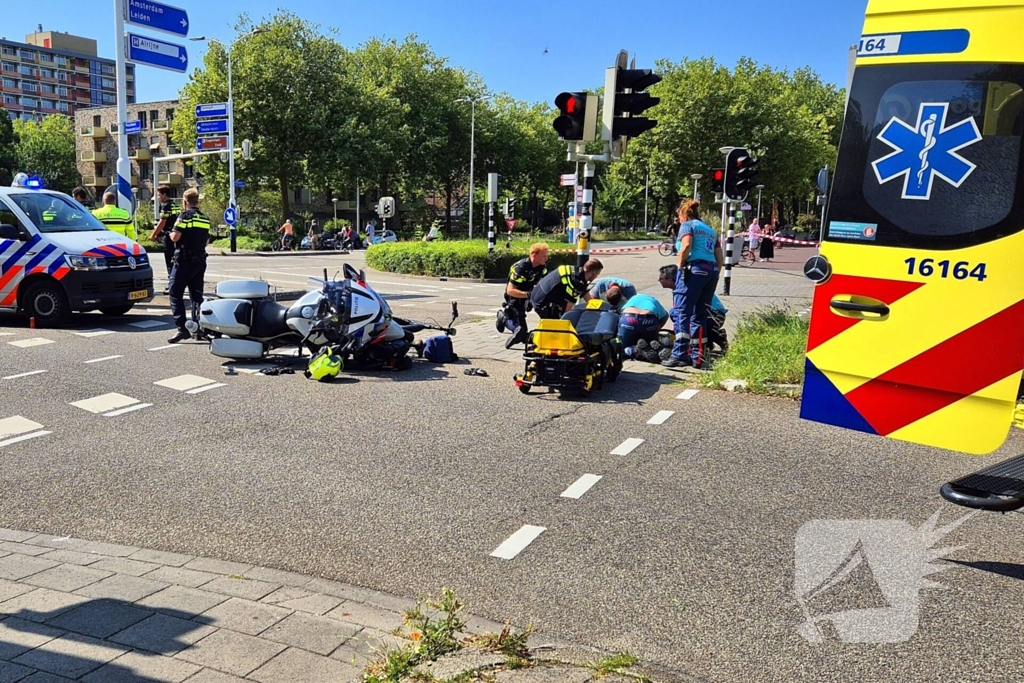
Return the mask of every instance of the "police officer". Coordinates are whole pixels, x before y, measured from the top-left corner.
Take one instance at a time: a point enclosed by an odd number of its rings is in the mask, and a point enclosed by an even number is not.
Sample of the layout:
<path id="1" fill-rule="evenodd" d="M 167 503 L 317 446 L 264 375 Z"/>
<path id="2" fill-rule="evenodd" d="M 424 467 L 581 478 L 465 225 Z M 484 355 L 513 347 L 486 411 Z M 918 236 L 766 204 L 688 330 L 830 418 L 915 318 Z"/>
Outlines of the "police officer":
<path id="1" fill-rule="evenodd" d="M 117 199 L 115 192 L 106 192 L 103 196 L 103 206 L 92 211 L 93 215 L 110 230 L 133 240 L 137 239 L 136 233 L 131 214 L 127 211 L 119 208 L 116 203 Z"/>
<path id="2" fill-rule="evenodd" d="M 543 277 L 531 292 L 531 301 L 536 312 L 543 319 L 558 319 L 566 312 L 572 309 L 574 303 L 587 292 L 589 283 L 593 282 L 600 274 L 604 265 L 598 260 L 592 258 L 587 261 L 581 270 L 574 266 L 566 265 L 560 266 Z"/>
<path id="3" fill-rule="evenodd" d="M 196 321 L 202 300 L 206 267 L 206 246 L 209 240 L 210 220 L 198 209 L 199 197 L 198 189 L 190 188 L 183 193 L 184 209 L 177 219 L 171 233 L 170 238 L 176 245 L 170 278 L 169 295 L 172 313 L 178 333 L 168 341 L 173 344 L 192 337 L 186 327 L 186 317 L 183 299 L 185 289 L 188 288 L 192 309 L 192 318 Z"/>
<path id="4" fill-rule="evenodd" d="M 71 195 L 73 199 L 74 199 L 84 206 L 88 206 L 88 193 L 84 188 L 79 186 L 73 189 Z"/>
<path id="5" fill-rule="evenodd" d="M 496 325 L 498 332 L 503 332 L 507 329 L 514 334 L 506 344 L 507 348 L 526 340 L 527 330 L 526 315 L 530 302 L 529 297 L 533 288 L 548 272 L 546 264 L 549 253 L 549 246 L 545 243 L 539 242 L 531 245 L 529 256 L 515 263 L 510 269 L 505 291 L 503 308 L 498 311 Z"/>
<path id="6" fill-rule="evenodd" d="M 160 218 L 150 237 L 150 241 L 155 242 L 162 238 L 164 260 L 169 278 L 173 265 L 173 258 L 176 246 L 171 237 L 171 232 L 178 215 L 175 211 L 171 199 L 171 190 L 169 186 L 161 185 L 157 190 L 160 207 Z M 169 290 L 169 283 L 165 290 L 166 294 Z"/>

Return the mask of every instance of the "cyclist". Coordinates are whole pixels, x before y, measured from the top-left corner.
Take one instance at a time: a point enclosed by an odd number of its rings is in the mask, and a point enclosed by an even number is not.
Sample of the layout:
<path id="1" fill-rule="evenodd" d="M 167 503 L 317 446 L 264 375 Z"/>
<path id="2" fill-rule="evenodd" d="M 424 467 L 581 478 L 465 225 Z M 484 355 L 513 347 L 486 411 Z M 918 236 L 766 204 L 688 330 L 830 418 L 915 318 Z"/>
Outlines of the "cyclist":
<path id="1" fill-rule="evenodd" d="M 276 231 L 282 235 L 281 240 L 283 249 L 287 250 L 291 249 L 293 239 L 294 229 L 290 219 L 286 219 L 285 223 Z"/>

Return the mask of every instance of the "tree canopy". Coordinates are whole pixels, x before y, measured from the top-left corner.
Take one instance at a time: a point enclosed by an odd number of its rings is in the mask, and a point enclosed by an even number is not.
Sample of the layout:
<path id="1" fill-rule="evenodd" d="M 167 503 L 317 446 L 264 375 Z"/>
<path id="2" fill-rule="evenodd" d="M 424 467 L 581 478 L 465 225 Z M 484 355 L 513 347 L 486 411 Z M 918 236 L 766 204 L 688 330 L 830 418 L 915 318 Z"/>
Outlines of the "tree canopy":
<path id="1" fill-rule="evenodd" d="M 44 117 L 40 122 L 19 120 L 13 121 L 13 131 L 16 142 L 17 171 L 39 176 L 45 179 L 48 187 L 63 192 L 69 192 L 80 182 L 76 165 L 74 122 L 69 117 L 61 115 Z M 0 157 L 3 151 L 3 134 L 0 132 Z"/>

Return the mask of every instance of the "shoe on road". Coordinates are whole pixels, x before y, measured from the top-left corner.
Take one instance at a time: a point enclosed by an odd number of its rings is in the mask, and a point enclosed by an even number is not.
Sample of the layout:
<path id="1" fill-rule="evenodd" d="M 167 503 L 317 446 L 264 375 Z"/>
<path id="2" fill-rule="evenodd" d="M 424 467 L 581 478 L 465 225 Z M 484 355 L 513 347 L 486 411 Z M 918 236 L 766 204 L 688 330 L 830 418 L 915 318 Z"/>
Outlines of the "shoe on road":
<path id="1" fill-rule="evenodd" d="M 505 316 L 503 311 L 499 309 L 496 315 L 496 329 L 498 333 L 503 333 L 506 329 L 505 320 Z"/>
<path id="2" fill-rule="evenodd" d="M 662 366 L 671 368 L 684 367 L 691 365 L 691 363 L 684 359 L 670 358 L 661 362 Z"/>
<path id="3" fill-rule="evenodd" d="M 185 329 L 178 329 L 176 335 L 168 340 L 168 343 L 174 344 L 186 340 L 191 339 L 191 335 L 189 331 Z"/>

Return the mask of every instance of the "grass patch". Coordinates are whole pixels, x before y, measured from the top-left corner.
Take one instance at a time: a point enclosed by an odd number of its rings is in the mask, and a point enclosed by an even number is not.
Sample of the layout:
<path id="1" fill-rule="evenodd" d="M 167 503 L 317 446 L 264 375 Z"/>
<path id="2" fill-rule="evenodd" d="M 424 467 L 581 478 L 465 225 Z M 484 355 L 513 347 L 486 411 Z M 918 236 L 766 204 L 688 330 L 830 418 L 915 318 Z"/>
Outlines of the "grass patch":
<path id="1" fill-rule="evenodd" d="M 803 379 L 808 332 L 808 320 L 789 308 L 773 306 L 745 314 L 740 320 L 728 354 L 715 365 L 705 382 L 708 386 L 719 387 L 721 382 L 728 379 L 746 380 L 748 391 L 765 394 L 779 393 L 769 385 L 776 384 L 801 384 Z"/>

